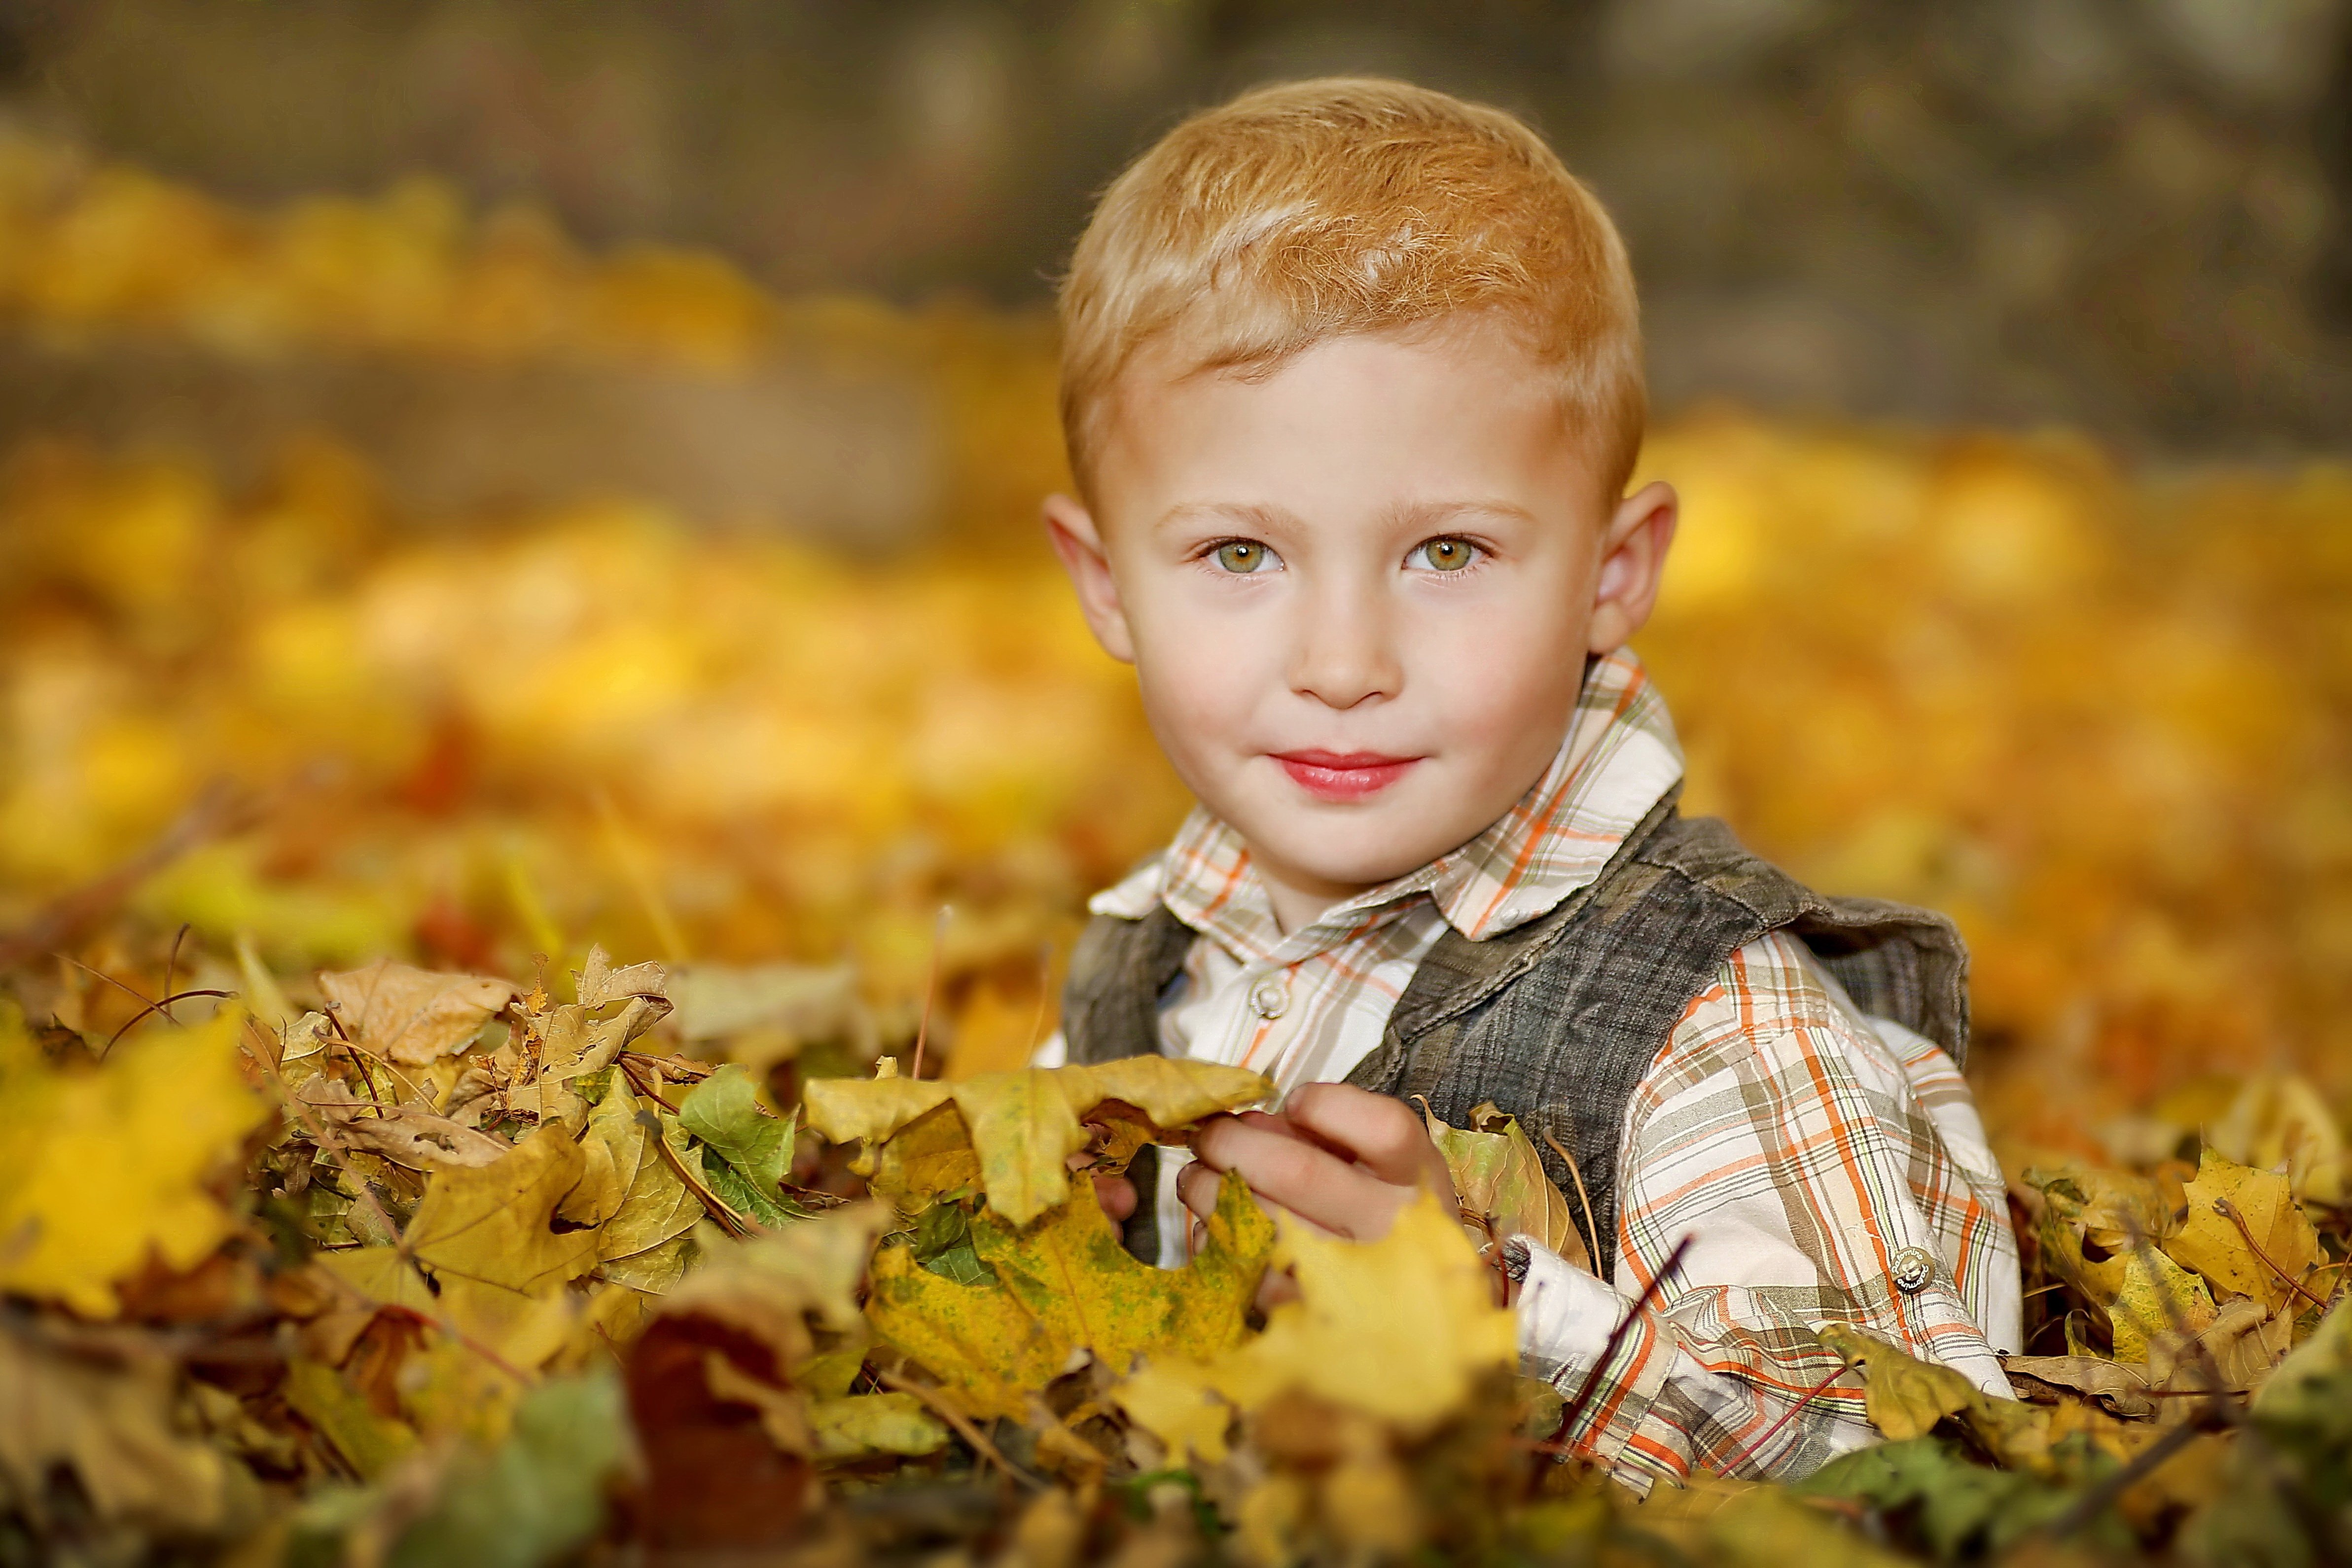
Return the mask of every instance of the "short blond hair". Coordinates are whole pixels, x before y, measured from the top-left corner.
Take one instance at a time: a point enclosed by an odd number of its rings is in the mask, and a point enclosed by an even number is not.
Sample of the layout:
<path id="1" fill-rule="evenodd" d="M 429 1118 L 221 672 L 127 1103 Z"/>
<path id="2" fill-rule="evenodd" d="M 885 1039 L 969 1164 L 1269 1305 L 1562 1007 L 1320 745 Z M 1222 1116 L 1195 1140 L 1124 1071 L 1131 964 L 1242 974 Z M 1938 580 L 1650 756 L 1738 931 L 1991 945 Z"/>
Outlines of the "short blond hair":
<path id="1" fill-rule="evenodd" d="M 1622 490 L 1637 456 L 1646 413 L 1636 296 L 1624 246 L 1604 209 L 1531 128 L 1507 112 L 1395 80 L 1336 78 L 1264 87 L 1182 121 L 1119 175 L 1098 202 L 1061 286 L 1061 414 L 1074 476 L 1088 493 L 1117 380 L 1146 344 L 1171 343 L 1186 370 L 1272 368 L 1309 345 L 1337 335 L 1404 329 L 1474 312 L 1505 321 L 1558 379 L 1564 416 L 1585 431 L 1591 458 L 1612 497 Z"/>

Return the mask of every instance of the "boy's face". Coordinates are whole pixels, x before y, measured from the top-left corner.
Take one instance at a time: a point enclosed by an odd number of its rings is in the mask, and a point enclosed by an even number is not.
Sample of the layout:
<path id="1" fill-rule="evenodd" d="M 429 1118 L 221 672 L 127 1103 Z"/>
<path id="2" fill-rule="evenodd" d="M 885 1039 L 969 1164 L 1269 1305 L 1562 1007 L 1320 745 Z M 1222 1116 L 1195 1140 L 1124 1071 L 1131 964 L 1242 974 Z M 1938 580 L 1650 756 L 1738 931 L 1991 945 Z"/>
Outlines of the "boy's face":
<path id="1" fill-rule="evenodd" d="M 1613 650 L 1647 617 L 1675 512 L 1673 493 L 1661 484 L 1612 504 L 1560 415 L 1550 379 L 1502 329 L 1473 320 L 1427 333 L 1332 338 L 1258 375 L 1157 373 L 1148 354 L 1123 377 L 1097 466 L 1096 513 L 1062 496 L 1047 502 L 1047 523 L 1096 635 L 1111 655 L 1135 663 L 1150 722 L 1180 776 L 1247 845 L 1285 929 L 1296 929 L 1335 901 L 1402 874 L 1469 840 L 1502 816 L 1540 776 L 1566 733 L 1589 654 Z"/>

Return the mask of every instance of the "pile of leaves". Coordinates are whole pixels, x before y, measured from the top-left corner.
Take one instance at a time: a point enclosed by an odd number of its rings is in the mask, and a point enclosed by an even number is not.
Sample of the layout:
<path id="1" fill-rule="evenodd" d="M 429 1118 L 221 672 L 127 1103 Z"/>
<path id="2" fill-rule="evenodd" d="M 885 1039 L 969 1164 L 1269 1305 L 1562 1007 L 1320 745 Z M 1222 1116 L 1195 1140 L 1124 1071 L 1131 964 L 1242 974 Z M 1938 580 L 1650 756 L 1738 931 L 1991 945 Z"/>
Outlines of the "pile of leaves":
<path id="1" fill-rule="evenodd" d="M 1128 1256 L 1092 1183 L 1210 1114 L 1262 1101 L 1271 1086 L 1247 1070 L 1163 1059 L 924 1079 L 885 1055 L 866 1073 L 804 1079 L 781 1116 L 770 1094 L 793 1079 L 685 1057 L 663 966 L 613 967 L 599 949 L 558 987 L 379 963 L 289 983 L 247 963 L 243 987 L 158 994 L 111 1035 L 0 1016 L 0 1562 L 546 1563 L 630 1551 L 773 1552 L 789 1561 L 1196 1562 L 1777 1562 L 2167 1550 L 2199 1563 L 2320 1561 L 2350 1546 L 2352 1315 L 2338 1310 L 2348 1230 L 2323 1173 L 2252 1168 L 2212 1150 L 2137 1174 L 2080 1166 L 2027 1172 L 2016 1186 L 2049 1352 L 2009 1359 L 2014 1402 L 1848 1329 L 1820 1331 L 1849 1370 L 1813 1395 L 1861 1410 L 1886 1437 L 1790 1489 L 1706 1476 L 1643 1501 L 1574 1456 L 1583 1399 L 1516 1374 L 1516 1330 L 1494 1287 L 1494 1237 L 1527 1232 L 1576 1255 L 1574 1216 L 1514 1122 L 1432 1128 L 1457 1177 L 1460 1214 L 1423 1198 L 1377 1244 L 1334 1241 L 1260 1207 L 1232 1177 L 1187 1267 L 1160 1271 Z"/>
<path id="2" fill-rule="evenodd" d="M 1640 642 L 1689 751 L 1687 795 L 1813 884 L 1949 910 L 1976 953 L 1974 1082 L 2005 1164 L 2032 1292 L 2010 1405 L 1860 1339 L 1830 1337 L 1851 1371 L 1813 1396 L 1864 1412 L 1888 1439 L 1794 1488 L 1711 1477 L 1641 1502 L 1572 1458 L 1575 1394 L 1519 1383 L 1478 1247 L 1517 1227 L 1574 1248 L 1574 1215 L 1507 1122 L 1440 1130 L 1467 1212 L 1411 1214 L 1388 1243 L 1345 1249 L 1286 1229 L 1231 1193 L 1192 1266 L 1163 1276 L 1119 1252 L 1086 1180 L 1259 1088 L 1216 1075 L 1026 1075 L 1085 898 L 1164 837 L 1184 807 L 1120 670 L 1092 647 L 1026 516 L 1058 475 L 1051 342 L 1030 319 L 773 298 L 713 257 L 583 250 L 529 214 L 470 215 L 432 186 L 261 212 L 36 142 L 0 144 L 0 331 L 69 347 L 144 335 L 229 354 L 625 362 L 719 379 L 808 351 L 920 371 L 940 392 L 952 525 L 928 553 L 859 563 L 609 498 L 523 497 L 495 517 L 397 517 L 365 465 L 321 439 L 243 488 L 185 458 L 37 442 L 0 461 L 0 1562 L 516 1563 L 740 1549 L 825 1561 L 1743 1561 L 2119 1557 L 2294 1564 L 2344 1556 L 2352 1368 L 2343 1291 L 2352 1030 L 2352 471 L 2136 473 L 2075 439 L 1797 426 L 1702 410 L 1654 433 L 1643 462 L 1687 502 L 1659 616 Z M 1258 1311 L 1266 1272 L 1292 1277 L 1296 1300 Z"/>

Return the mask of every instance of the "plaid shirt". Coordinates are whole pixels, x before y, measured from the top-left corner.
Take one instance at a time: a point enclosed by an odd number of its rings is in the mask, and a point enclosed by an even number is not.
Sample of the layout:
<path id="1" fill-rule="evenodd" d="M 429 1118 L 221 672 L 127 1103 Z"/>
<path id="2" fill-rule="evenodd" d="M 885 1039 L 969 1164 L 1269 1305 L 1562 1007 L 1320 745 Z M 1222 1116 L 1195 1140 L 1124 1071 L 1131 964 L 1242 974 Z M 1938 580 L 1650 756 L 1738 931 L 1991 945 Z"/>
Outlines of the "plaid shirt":
<path id="1" fill-rule="evenodd" d="M 1961 1372 L 1991 1394 L 2009 1393 L 1993 1349 L 2016 1350 L 2021 1319 L 2019 1268 L 2000 1176 L 1960 1073 L 1941 1048 L 1888 1021 L 1865 1017 L 1797 940 L 1773 933 L 1737 952 L 1685 1012 L 1629 1104 L 1621 1151 L 1617 1267 L 1606 1283 L 1520 1237 L 1513 1240 L 1523 1362 L 1566 1390 L 1597 1384 L 1572 1441 L 1636 1489 L 1702 1469 L 1794 1475 L 1871 1440 L 1857 1378 L 1838 1379 L 1783 1418 L 1842 1364 L 1815 1340 L 1816 1324 L 1846 1321 Z M 1542 779 L 1493 827 L 1420 869 L 1333 906 L 1313 924 L 1285 935 L 1236 834 L 1197 808 L 1167 851 L 1092 901 L 1096 912 L 1139 919 L 1159 902 L 1199 933 L 1160 1016 L 1164 1054 L 1258 1068 L 1285 1092 L 1301 1083 L 1339 1080 L 1371 1051 L 1422 958 L 1449 926 L 1474 942 L 1542 915 L 1595 879 L 1628 833 L 1681 775 L 1681 756 L 1664 705 L 1634 656 L 1622 652 L 1594 664 L 1564 743 Z M 1611 1337 L 1675 1246 L 1691 1237 L 1682 1267 L 1594 1372 Z M 1164 1159 L 1159 1199 L 1169 1266 L 1181 1261 L 1174 1159 Z M 1060 1059 L 1058 1036 L 1039 1053 L 1041 1065 Z M 1924 1249 L 1942 1268 L 1905 1267 Z"/>

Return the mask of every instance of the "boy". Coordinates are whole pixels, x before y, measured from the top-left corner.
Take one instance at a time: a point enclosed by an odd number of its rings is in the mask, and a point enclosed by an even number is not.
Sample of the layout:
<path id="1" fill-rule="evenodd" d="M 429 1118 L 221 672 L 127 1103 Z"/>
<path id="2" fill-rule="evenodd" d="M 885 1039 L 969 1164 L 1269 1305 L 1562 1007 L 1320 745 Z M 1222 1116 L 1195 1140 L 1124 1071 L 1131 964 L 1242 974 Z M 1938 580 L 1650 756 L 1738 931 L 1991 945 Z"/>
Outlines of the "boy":
<path id="1" fill-rule="evenodd" d="M 1519 1237 L 1506 1244 L 1528 1364 L 1573 1388 L 1685 1236 L 1682 1264 L 1613 1352 L 1572 1442 L 1638 1489 L 1703 1468 L 1795 1475 L 1871 1438 L 1853 1379 L 1804 1397 L 1840 1369 L 1812 1329 L 1849 1321 L 2007 1394 L 1995 1350 L 2017 1349 L 2020 1279 L 2000 1183 L 1957 1066 L 1966 1046 L 1965 952 L 1941 917 L 1874 901 L 1822 900 L 1741 850 L 1719 823 L 1678 816 L 1680 755 L 1662 701 L 1624 645 L 1649 615 L 1676 514 L 1666 485 L 1624 494 L 1645 416 L 1634 295 L 1623 248 L 1603 212 L 1532 132 L 1506 114 L 1395 82 L 1337 79 L 1265 89 L 1180 125 L 1108 188 L 1063 285 L 1064 420 L 1079 494 L 1046 502 L 1048 531 L 1101 645 L 1135 666 L 1153 731 L 1201 803 L 1168 850 L 1096 899 L 1047 1062 L 1162 1051 L 1266 1070 L 1283 1095 L 1281 1113 L 1223 1118 L 1104 1197 L 1139 1254 L 1175 1265 L 1221 1172 L 1240 1171 L 1260 1196 L 1337 1234 L 1376 1238 L 1422 1184 L 1452 1190 L 1410 1099 L 1459 1126 L 1490 1099 L 1535 1134 L 1562 1190 L 1590 1192 L 1591 1274 Z"/>

